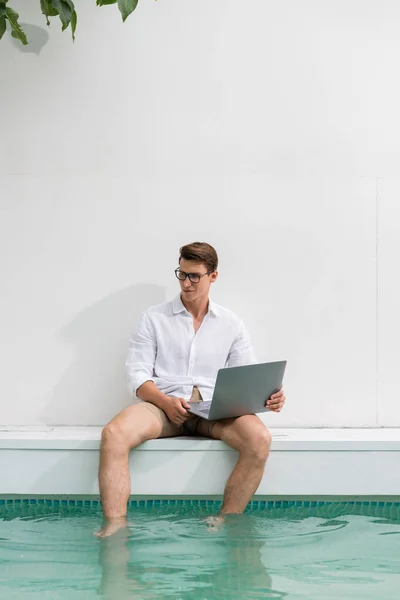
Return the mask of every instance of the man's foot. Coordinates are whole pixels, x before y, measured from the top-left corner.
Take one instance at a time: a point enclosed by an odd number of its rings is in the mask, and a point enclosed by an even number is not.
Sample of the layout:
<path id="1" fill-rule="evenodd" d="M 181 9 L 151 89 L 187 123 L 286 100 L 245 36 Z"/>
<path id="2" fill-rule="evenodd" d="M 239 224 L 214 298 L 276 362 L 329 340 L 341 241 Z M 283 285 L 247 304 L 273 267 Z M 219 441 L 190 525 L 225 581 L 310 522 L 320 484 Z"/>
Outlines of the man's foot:
<path id="1" fill-rule="evenodd" d="M 210 530 L 216 531 L 221 529 L 223 525 L 224 521 L 224 517 L 221 515 L 217 515 L 219 516 L 210 516 L 205 519 L 206 522 Z"/>
<path id="2" fill-rule="evenodd" d="M 122 529 L 126 529 L 127 525 L 126 516 L 122 517 L 119 517 L 106 519 L 103 526 L 99 531 L 94 533 L 95 537 L 105 538 L 113 535 Z"/>

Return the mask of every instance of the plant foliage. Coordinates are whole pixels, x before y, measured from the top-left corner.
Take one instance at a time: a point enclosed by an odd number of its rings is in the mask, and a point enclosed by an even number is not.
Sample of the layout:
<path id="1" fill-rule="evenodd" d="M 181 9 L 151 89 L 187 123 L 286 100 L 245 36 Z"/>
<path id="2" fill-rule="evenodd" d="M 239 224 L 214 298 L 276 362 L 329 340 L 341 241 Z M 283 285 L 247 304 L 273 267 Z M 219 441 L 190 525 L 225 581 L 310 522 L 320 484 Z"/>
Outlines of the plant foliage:
<path id="1" fill-rule="evenodd" d="M 42 14 L 45 16 L 47 25 L 50 26 L 50 18 L 56 17 L 60 19 L 63 31 L 70 27 L 73 40 L 75 39 L 75 34 L 77 23 L 77 14 L 73 0 L 39 0 Z M 24 32 L 19 23 L 19 14 L 8 5 L 9 0 L 0 0 L 0 39 L 2 38 L 7 29 L 7 22 L 13 37 L 26 46 L 29 42 Z M 97 6 L 103 6 L 111 4 L 117 4 L 124 23 L 127 18 L 137 7 L 138 0 L 96 0 Z"/>

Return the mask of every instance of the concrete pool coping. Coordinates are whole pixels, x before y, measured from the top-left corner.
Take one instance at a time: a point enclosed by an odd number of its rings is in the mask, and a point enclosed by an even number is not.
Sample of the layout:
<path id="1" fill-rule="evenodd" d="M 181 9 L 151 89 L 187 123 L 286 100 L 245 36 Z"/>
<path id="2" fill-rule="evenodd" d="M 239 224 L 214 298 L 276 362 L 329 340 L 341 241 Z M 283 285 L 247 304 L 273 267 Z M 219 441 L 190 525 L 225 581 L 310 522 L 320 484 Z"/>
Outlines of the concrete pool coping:
<path id="1" fill-rule="evenodd" d="M 295 496 L 400 496 L 400 428 L 352 429 L 281 429 L 272 429 L 272 448 L 263 479 L 256 495 L 286 497 Z M 0 428 L 0 494 L 39 494 L 98 495 L 97 476 L 101 427 L 4 427 Z M 179 437 L 146 442 L 131 453 L 129 461 L 131 476 L 131 493 L 140 496 L 207 496 L 220 495 L 238 454 L 219 441 L 197 438 Z"/>

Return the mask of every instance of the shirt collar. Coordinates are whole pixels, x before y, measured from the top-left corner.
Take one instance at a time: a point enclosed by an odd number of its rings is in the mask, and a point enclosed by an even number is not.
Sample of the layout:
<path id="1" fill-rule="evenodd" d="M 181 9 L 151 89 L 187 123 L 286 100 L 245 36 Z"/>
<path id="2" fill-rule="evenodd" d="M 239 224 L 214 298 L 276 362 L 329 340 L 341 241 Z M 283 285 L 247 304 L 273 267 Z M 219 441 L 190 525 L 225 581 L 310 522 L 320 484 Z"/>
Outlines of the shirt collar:
<path id="1" fill-rule="evenodd" d="M 172 303 L 172 307 L 173 311 L 174 314 L 178 314 L 183 312 L 187 312 L 186 308 L 182 302 L 180 294 L 179 296 L 175 297 Z M 219 316 L 219 312 L 216 304 L 210 299 L 209 302 L 209 312 L 214 316 Z"/>

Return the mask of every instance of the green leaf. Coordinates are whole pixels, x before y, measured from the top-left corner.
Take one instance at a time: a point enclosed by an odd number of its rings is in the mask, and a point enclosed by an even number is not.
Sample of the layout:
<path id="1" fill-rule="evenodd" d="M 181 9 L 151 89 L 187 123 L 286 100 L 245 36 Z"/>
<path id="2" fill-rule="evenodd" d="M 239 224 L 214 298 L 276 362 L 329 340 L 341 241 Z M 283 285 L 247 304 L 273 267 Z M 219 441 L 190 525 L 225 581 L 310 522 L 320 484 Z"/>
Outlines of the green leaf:
<path id="1" fill-rule="evenodd" d="M 138 3 L 138 0 L 118 0 L 118 6 L 121 13 L 123 22 L 125 22 L 125 21 L 130 14 L 134 11 Z"/>
<path id="2" fill-rule="evenodd" d="M 75 34 L 77 22 L 77 14 L 75 10 L 74 10 L 72 14 L 71 22 L 71 26 L 72 36 L 73 41 L 75 41 Z"/>
<path id="3" fill-rule="evenodd" d="M 117 3 L 117 0 L 97 0 L 96 2 L 97 6 L 101 6 L 115 4 Z"/>
<path id="4" fill-rule="evenodd" d="M 58 12 L 51 4 L 51 0 L 40 0 L 40 3 L 42 12 L 46 17 L 47 25 L 49 26 L 50 25 L 49 16 L 58 16 Z"/>
<path id="5" fill-rule="evenodd" d="M 7 8 L 6 11 L 6 15 L 5 15 L 9 22 L 12 28 L 12 36 L 17 39 L 21 41 L 23 45 L 27 45 L 28 43 L 26 36 L 24 32 L 20 26 L 18 22 L 19 14 L 11 8 Z"/>
<path id="6" fill-rule="evenodd" d="M 72 18 L 72 13 L 74 9 L 74 6 L 71 0 L 48 0 L 57 11 L 59 15 L 60 19 L 62 23 L 62 32 L 68 27 L 71 22 Z"/>
<path id="7" fill-rule="evenodd" d="M 5 2 L 0 2 L 0 17 L 1 17 L 5 16 L 6 12 L 6 7 Z"/>
<path id="8" fill-rule="evenodd" d="M 0 16 L 0 39 L 2 38 L 6 30 L 6 20 L 5 16 Z"/>

